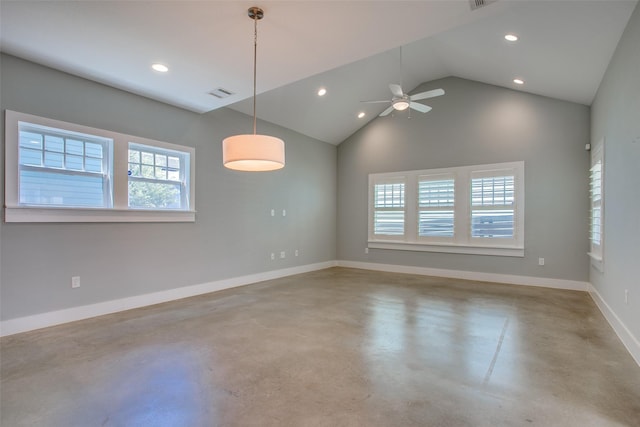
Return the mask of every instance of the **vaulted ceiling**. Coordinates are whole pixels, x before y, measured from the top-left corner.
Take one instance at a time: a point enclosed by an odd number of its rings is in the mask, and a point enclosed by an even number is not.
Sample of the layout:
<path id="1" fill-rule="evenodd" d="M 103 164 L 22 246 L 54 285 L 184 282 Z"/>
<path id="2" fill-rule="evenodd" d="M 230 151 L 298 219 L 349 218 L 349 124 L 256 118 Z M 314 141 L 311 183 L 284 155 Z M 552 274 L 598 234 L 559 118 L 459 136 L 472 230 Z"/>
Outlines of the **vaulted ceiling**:
<path id="1" fill-rule="evenodd" d="M 400 83 L 407 92 L 422 83 L 450 75 L 579 103 L 590 104 L 637 0 L 485 1 L 485 6 L 472 10 L 469 0 L 417 1 L 185 1 L 2 1 L 0 7 L 0 47 L 3 52 L 199 113 L 227 107 L 252 115 L 253 53 L 253 21 L 247 17 L 247 9 L 252 6 L 264 8 L 265 18 L 258 23 L 258 117 L 332 144 L 340 143 L 387 107 L 383 104 L 362 104 L 361 100 L 390 99 L 389 83 Z M 221 100 L 209 93 L 220 87 L 234 94 Z M 151 70 L 152 63 L 164 63 L 170 70 L 164 74 Z M 503 38 L 508 32 L 520 36 L 514 44 Z M 517 87 L 513 82 L 514 77 L 522 78 L 526 84 Z M 328 93 L 320 98 L 316 92 L 323 86 Z"/>

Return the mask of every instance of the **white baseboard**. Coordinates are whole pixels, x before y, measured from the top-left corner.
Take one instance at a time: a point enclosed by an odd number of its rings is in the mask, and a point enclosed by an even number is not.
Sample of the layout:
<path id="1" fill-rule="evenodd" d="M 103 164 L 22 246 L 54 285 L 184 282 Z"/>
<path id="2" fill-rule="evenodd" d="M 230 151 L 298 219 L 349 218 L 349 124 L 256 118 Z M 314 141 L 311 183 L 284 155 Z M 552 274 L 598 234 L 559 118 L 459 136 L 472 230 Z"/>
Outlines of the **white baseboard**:
<path id="1" fill-rule="evenodd" d="M 334 261 L 319 263 L 260 273 L 183 287 L 147 294 L 66 309 L 6 320 L 0 322 L 0 336 L 6 336 L 93 317 L 156 304 L 250 284 L 313 271 L 329 268 L 336 265 Z"/>
<path id="2" fill-rule="evenodd" d="M 591 284 L 587 282 L 559 279 L 490 273 L 454 270 L 409 266 L 338 260 L 336 266 L 380 271 L 413 274 L 469 280 L 492 282 L 497 283 L 521 285 L 534 286 L 588 292 Z"/>
<path id="3" fill-rule="evenodd" d="M 640 341 L 631 332 L 600 295 L 595 287 L 590 286 L 589 293 L 592 298 L 608 322 L 614 330 L 626 348 L 639 366 L 640 366 Z"/>

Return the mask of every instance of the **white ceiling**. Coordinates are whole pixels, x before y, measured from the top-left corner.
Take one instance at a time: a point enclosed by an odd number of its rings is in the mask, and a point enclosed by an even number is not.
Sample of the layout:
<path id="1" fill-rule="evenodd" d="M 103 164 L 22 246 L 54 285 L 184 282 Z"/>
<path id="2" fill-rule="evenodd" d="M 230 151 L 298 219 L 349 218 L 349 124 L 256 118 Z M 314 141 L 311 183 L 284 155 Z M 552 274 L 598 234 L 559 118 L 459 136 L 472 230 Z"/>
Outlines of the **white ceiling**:
<path id="1" fill-rule="evenodd" d="M 258 23 L 258 117 L 335 145 L 342 141 L 387 107 L 383 104 L 361 104 L 362 100 L 390 98 L 388 83 L 401 83 L 407 92 L 421 83 L 451 75 L 589 105 L 592 101 L 599 84 L 637 0 L 531 0 L 527 1 L 501 0 L 471 12 L 468 0 L 421 1 L 271 1 L 56 1 L 2 0 L 0 7 L 0 47 L 2 51 L 102 83 L 201 113 L 225 106 L 252 115 L 253 21 L 246 16 L 248 7 L 256 5 L 264 8 L 265 18 Z M 221 101 L 207 93 L 220 86 L 236 94 Z M 150 70 L 152 62 L 166 63 L 171 70 L 164 75 Z M 520 41 L 511 45 L 502 38 L 508 31 L 520 35 Z M 517 76 L 526 80 L 525 86 L 515 88 L 512 79 Z M 319 87 L 327 87 L 328 94 L 321 98 L 315 95 Z M 361 120 L 355 116 L 360 110 L 368 114 Z"/>

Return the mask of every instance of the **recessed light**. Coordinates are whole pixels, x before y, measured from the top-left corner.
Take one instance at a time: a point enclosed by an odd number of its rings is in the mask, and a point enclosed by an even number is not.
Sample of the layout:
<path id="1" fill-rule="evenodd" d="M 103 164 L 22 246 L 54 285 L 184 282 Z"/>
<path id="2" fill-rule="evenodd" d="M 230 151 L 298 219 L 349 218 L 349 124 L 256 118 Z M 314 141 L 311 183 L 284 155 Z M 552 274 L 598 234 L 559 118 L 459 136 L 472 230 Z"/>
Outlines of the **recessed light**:
<path id="1" fill-rule="evenodd" d="M 524 80 L 523 80 L 519 78 L 515 78 L 514 80 L 513 78 L 513 81 L 515 84 L 522 85 L 524 84 Z"/>
<path id="2" fill-rule="evenodd" d="M 319 97 L 320 96 L 324 96 L 327 92 L 328 91 L 324 88 L 320 88 L 322 89 L 319 89 L 317 93 Z"/>
<path id="3" fill-rule="evenodd" d="M 357 117 L 359 118 L 363 118 L 365 115 L 365 113 L 364 112 L 360 112 Z"/>
<path id="4" fill-rule="evenodd" d="M 506 34 L 504 37 L 507 41 L 514 42 L 518 40 L 520 38 L 514 34 Z"/>
<path id="5" fill-rule="evenodd" d="M 151 66 L 153 70 L 164 73 L 169 71 L 167 70 L 169 70 L 167 66 L 163 64 L 157 63 L 155 63 Z"/>

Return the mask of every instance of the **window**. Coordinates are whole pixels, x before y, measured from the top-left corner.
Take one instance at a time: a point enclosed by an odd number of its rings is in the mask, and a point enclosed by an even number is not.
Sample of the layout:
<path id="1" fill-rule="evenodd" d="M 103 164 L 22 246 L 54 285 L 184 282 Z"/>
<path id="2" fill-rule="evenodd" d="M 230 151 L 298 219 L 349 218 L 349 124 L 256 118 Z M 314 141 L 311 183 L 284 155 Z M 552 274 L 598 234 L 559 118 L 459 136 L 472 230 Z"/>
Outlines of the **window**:
<path id="1" fill-rule="evenodd" d="M 505 174 L 501 172 L 498 176 L 491 172 L 472 173 L 471 184 L 471 238 L 513 238 L 514 234 L 515 177 L 513 173 Z"/>
<path id="2" fill-rule="evenodd" d="M 601 140 L 595 144 L 591 151 L 590 184 L 590 249 L 589 256 L 591 257 L 592 263 L 598 270 L 603 271 L 604 209 L 604 140 Z"/>
<path id="3" fill-rule="evenodd" d="M 396 236 L 404 235 L 405 213 L 405 184 L 401 178 L 389 178 L 388 180 L 374 184 L 374 198 L 373 233 L 380 238 L 392 238 Z"/>
<path id="4" fill-rule="evenodd" d="M 109 208 L 112 204 L 110 185 L 111 170 L 108 153 L 113 140 L 91 135 L 51 128 L 30 123 L 19 122 L 19 205 L 24 206 L 89 207 L 98 208 Z"/>
<path id="5" fill-rule="evenodd" d="M 417 203 L 418 209 L 418 236 L 421 238 L 439 238 L 449 240 L 454 237 L 455 188 L 455 179 L 454 175 L 420 175 L 418 181 L 418 199 Z"/>
<path id="6" fill-rule="evenodd" d="M 188 154 L 183 152 L 157 148 L 140 144 L 130 143 L 128 153 L 128 208 L 145 209 L 182 209 L 188 205 L 188 184 L 186 179 L 188 175 Z"/>
<path id="7" fill-rule="evenodd" d="M 5 126 L 6 167 L 5 222 L 87 222 L 194 221 L 193 185 L 193 149 L 162 142 L 141 138 L 10 111 L 6 111 Z"/>
<path id="8" fill-rule="evenodd" d="M 483 254 L 506 256 L 524 256 L 524 162 L 508 163 L 370 175 L 369 247 L 388 249 Z"/>

